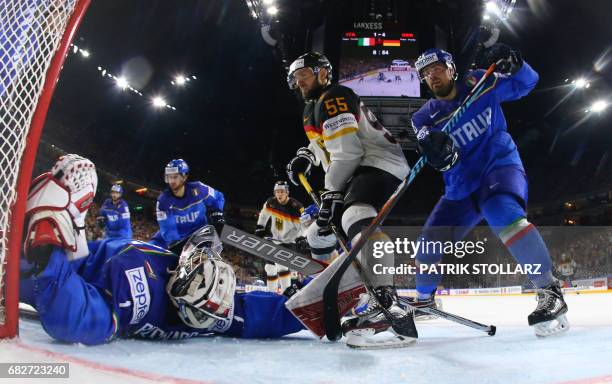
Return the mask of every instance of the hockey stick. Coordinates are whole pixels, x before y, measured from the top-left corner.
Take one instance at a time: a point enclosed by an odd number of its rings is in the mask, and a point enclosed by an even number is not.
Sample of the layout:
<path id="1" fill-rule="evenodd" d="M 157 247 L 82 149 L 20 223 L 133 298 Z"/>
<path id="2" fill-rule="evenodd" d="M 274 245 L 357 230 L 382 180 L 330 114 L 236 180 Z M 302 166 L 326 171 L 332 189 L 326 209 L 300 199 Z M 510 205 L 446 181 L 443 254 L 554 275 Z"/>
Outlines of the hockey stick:
<path id="1" fill-rule="evenodd" d="M 443 311 L 436 308 L 426 307 L 414 307 L 412 303 L 405 298 L 401 297 L 399 299 L 403 304 L 414 308 L 414 310 L 422 312 L 441 318 L 457 323 L 461 324 L 474 329 L 485 332 L 491 336 L 495 335 L 496 331 L 496 326 L 492 325 L 486 325 Z"/>
<path id="2" fill-rule="evenodd" d="M 340 317 L 338 312 L 337 303 L 338 290 L 340 281 L 344 273 L 356 257 L 359 252 L 377 228 L 388 215 L 399 199 L 420 172 L 425 165 L 427 160 L 425 156 L 421 156 L 408 175 L 400 184 L 373 220 L 362 232 L 360 237 L 353 247 L 346 258 L 333 275 L 324 289 L 323 297 L 324 305 L 324 319 L 326 334 L 329 340 L 336 340 L 340 337 L 341 333 Z M 448 132 L 453 128 L 471 105 L 476 99 L 484 85 L 485 81 L 489 78 L 494 71 L 497 63 L 493 63 L 455 111 L 449 120 L 442 129 L 443 132 Z"/>
<path id="3" fill-rule="evenodd" d="M 402 334 L 402 330 L 406 328 L 405 322 L 408 320 L 402 317 L 397 317 L 391 314 L 389 310 L 380 302 L 374 291 L 374 288 L 365 274 L 360 262 L 356 259 L 354 259 L 353 263 L 359 274 L 369 294 L 377 303 L 384 315 L 386 319 L 390 322 L 391 326 L 398 334 Z M 313 190 L 310 184 L 303 173 L 299 173 L 298 175 L 300 182 L 315 204 L 320 208 L 321 204 L 319 198 Z M 347 241 L 337 228 L 334 223 L 330 223 L 331 228 L 345 254 L 349 254 Z M 326 327 L 326 336 L 331 341 L 338 341 L 342 336 L 341 330 L 333 334 L 328 333 L 327 325 L 329 323 L 324 317 L 324 323 Z M 326 312 L 324 316 L 328 316 Z"/>
<path id="4" fill-rule="evenodd" d="M 310 275 L 318 273 L 322 271 L 327 267 L 326 263 L 313 259 L 294 250 L 284 246 L 251 234 L 229 225 L 225 224 L 219 237 L 221 242 L 273 263 L 277 263 L 291 269 L 306 275 Z"/>
<path id="5" fill-rule="evenodd" d="M 492 336 L 496 333 L 496 328 L 493 324 L 489 326 L 434 308 L 427 307 L 421 308 L 414 307 L 407 299 L 399 297 L 399 300 L 404 304 L 418 311 L 424 312 L 434 316 L 458 323 L 487 333 Z M 395 330 L 399 332 L 402 328 L 396 328 L 401 326 L 398 319 L 387 311 L 378 301 L 377 297 L 372 293 L 373 289 L 363 271 L 360 261 L 355 258 L 354 266 L 358 269 L 366 287 L 371 295 L 378 303 L 386 317 L 391 323 Z M 301 173 L 298 175 L 300 182 L 315 204 L 320 207 L 320 203 L 318 197 L 314 192 L 310 184 L 304 175 Z M 345 252 L 347 248 L 346 242 L 334 226 L 333 231 Z"/>

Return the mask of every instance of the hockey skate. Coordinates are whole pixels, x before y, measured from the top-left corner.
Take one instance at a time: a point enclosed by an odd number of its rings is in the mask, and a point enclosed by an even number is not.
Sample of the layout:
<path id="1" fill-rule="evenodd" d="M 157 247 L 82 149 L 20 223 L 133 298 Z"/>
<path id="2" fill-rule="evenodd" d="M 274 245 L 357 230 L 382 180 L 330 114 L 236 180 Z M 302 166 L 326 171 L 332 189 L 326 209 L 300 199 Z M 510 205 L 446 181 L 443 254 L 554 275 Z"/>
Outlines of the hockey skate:
<path id="1" fill-rule="evenodd" d="M 405 310 L 398 304 L 395 291 L 392 287 L 380 287 L 374 290 L 380 302 L 389 313 L 396 319 L 393 323 L 387 319 L 383 310 L 376 299 L 365 293 L 357 306 L 356 315 L 342 322 L 342 332 L 347 338 L 346 345 L 352 348 L 367 349 L 403 348 L 417 340 L 418 334 L 414 322 L 414 312 L 410 310 Z M 378 333 L 387 332 L 387 336 L 375 337 Z"/>
<path id="2" fill-rule="evenodd" d="M 539 337 L 544 337 L 564 332 L 569 330 L 569 323 L 565 314 L 569 310 L 564 300 L 562 292 L 558 282 L 554 283 L 546 287 L 537 290 L 536 298 L 538 302 L 536 309 L 528 316 L 528 321 L 529 325 L 534 327 L 535 334 Z"/>

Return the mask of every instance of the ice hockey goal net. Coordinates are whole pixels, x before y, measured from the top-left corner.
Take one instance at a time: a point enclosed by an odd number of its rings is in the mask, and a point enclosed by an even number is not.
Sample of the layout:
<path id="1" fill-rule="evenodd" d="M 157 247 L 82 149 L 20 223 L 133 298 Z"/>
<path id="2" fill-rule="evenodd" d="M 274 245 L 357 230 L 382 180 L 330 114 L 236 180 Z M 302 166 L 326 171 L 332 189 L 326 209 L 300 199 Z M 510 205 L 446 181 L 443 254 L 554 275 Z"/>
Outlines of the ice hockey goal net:
<path id="1" fill-rule="evenodd" d="M 18 306 L 18 274 L 25 205 L 33 167 L 41 132 L 58 76 L 76 30 L 91 0 L 0 0 L 0 338 L 13 337 L 17 332 Z"/>

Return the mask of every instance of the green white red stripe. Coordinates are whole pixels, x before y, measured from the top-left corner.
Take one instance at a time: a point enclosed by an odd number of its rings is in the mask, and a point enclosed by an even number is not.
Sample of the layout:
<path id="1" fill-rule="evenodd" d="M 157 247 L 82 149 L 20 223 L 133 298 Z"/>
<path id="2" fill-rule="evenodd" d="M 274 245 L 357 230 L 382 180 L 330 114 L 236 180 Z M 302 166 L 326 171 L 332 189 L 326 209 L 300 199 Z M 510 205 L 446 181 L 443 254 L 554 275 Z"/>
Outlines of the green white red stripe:
<path id="1" fill-rule="evenodd" d="M 359 38 L 358 41 L 358 46 L 372 46 L 376 45 L 375 40 L 374 38 Z"/>
<path id="2" fill-rule="evenodd" d="M 535 227 L 525 218 L 518 219 L 503 230 L 499 235 L 500 238 L 506 247 L 508 247 L 521 238 L 531 230 Z"/>

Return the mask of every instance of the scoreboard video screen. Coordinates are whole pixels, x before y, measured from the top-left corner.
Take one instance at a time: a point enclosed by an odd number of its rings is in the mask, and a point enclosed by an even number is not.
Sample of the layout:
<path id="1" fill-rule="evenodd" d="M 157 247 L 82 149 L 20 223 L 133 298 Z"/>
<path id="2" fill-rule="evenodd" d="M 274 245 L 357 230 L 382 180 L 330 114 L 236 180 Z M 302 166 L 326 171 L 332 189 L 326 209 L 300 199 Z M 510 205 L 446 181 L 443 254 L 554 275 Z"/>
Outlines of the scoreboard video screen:
<path id="1" fill-rule="evenodd" d="M 406 32 L 359 31 L 357 32 L 345 32 L 342 38 L 339 68 L 339 83 L 352 89 L 360 96 L 420 97 L 420 84 L 414 65 L 419 53 L 415 34 Z"/>

